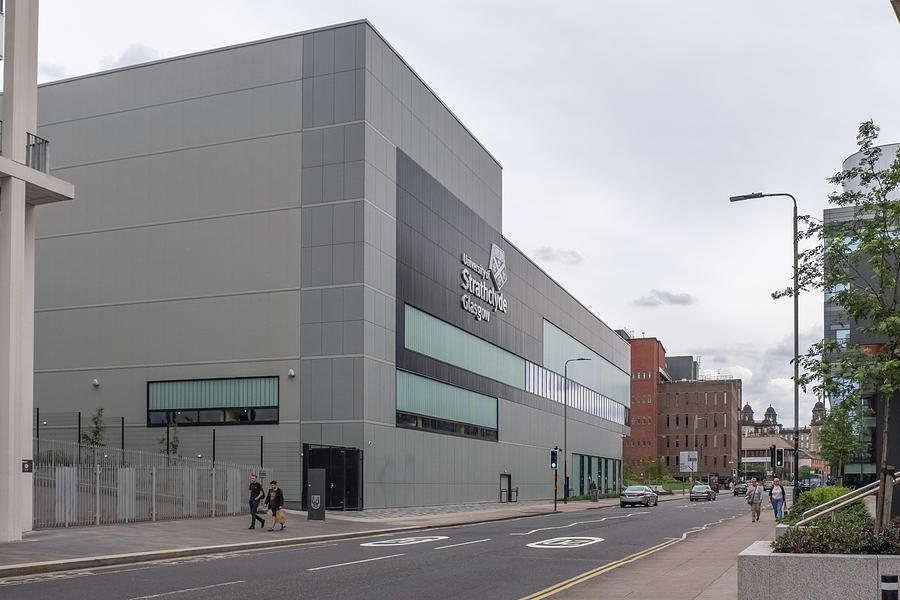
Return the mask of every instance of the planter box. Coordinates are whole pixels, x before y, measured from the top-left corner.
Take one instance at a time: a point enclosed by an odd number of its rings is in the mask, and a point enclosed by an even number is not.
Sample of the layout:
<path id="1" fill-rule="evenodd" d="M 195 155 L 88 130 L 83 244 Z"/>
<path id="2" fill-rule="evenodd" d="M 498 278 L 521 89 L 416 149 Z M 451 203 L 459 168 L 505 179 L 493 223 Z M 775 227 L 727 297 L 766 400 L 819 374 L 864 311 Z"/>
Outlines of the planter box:
<path id="1" fill-rule="evenodd" d="M 880 575 L 900 575 L 900 555 L 843 555 L 821 554 L 791 554 L 773 553 L 770 541 L 757 541 L 738 555 L 738 600 L 782 600 L 786 598 L 839 598 L 843 600 L 871 600 L 880 598 Z"/>

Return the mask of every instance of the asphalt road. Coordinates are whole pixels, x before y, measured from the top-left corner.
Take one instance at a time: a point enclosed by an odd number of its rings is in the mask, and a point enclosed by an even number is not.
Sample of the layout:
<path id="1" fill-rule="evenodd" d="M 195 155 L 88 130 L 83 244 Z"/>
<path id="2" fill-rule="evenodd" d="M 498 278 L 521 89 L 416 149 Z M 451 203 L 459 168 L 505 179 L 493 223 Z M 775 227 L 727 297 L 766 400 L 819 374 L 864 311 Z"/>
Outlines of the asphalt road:
<path id="1" fill-rule="evenodd" d="M 344 599 L 351 598 L 388 600 L 461 598 L 522 599 L 564 580 L 601 567 L 627 569 L 629 564 L 617 562 L 674 545 L 686 535 L 703 535 L 703 529 L 748 512 L 744 499 L 722 494 L 716 502 L 667 501 L 655 507 L 608 508 L 426 530 L 266 550 L 248 551 L 0 580 L 0 598 L 52 600 L 78 598 L 135 600 L 192 598 L 221 600 L 257 598 Z"/>

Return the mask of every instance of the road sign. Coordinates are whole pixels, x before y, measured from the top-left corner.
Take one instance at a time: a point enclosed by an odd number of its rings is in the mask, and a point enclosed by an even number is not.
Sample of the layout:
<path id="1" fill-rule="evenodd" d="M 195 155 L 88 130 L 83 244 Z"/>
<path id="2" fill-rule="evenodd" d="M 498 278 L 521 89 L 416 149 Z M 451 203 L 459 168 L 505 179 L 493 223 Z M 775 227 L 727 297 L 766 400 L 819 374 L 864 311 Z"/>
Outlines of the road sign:
<path id="1" fill-rule="evenodd" d="M 683 473 L 697 472 L 698 452 L 696 451 L 681 451 L 679 461 L 679 471 Z"/>

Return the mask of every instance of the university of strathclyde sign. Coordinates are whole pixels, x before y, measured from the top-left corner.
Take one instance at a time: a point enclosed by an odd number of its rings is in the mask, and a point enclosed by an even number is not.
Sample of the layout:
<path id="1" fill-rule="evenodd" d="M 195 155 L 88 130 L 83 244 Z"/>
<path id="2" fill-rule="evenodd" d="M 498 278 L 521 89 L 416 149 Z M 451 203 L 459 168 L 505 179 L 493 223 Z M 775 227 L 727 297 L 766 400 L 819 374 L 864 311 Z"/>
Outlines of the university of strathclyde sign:
<path id="1" fill-rule="evenodd" d="M 475 320 L 489 322 L 492 312 L 498 311 L 508 313 L 508 300 L 500 290 L 509 278 L 506 268 L 505 253 L 497 244 L 492 244 L 488 270 L 466 253 L 462 253 L 461 261 L 464 266 L 460 272 L 461 286 L 465 291 L 460 298 L 462 309 L 474 316 Z"/>

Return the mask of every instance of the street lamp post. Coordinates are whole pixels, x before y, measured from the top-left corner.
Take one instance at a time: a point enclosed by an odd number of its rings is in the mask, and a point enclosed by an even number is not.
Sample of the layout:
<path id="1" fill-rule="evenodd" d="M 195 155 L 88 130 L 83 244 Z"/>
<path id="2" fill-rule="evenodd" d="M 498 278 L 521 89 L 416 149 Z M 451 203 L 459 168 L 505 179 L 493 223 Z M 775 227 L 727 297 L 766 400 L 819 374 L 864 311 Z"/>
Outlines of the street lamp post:
<path id="1" fill-rule="evenodd" d="M 794 330 L 794 423 L 793 478 L 794 482 L 793 491 L 793 499 L 795 503 L 799 495 L 799 474 L 798 470 L 799 460 L 799 341 L 798 304 L 799 290 L 798 281 L 799 277 L 798 264 L 798 241 L 797 236 L 798 230 L 797 201 L 793 195 L 786 193 L 765 193 L 758 192 L 730 197 L 731 202 L 767 197 L 789 197 L 793 203 L 793 288 Z"/>
<path id="2" fill-rule="evenodd" d="M 567 465 L 567 418 L 568 396 L 568 387 L 567 368 L 569 362 L 578 361 L 587 361 L 592 360 L 589 358 L 573 358 L 565 361 L 564 366 L 564 434 L 563 446 L 564 466 L 564 504 L 567 504 L 568 493 L 569 489 L 569 475 Z"/>

